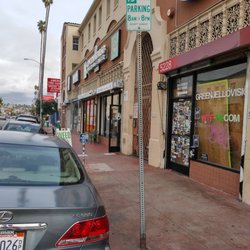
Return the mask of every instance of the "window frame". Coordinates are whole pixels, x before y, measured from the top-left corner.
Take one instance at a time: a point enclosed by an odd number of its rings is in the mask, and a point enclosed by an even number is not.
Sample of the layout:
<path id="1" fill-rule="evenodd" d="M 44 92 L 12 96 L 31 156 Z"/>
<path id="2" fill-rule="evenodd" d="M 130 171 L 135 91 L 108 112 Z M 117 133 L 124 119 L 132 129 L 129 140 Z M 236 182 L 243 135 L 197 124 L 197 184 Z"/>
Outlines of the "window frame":
<path id="1" fill-rule="evenodd" d="M 78 51 L 79 49 L 79 36 L 73 36 L 72 41 L 72 50 L 74 51 Z"/>
<path id="2" fill-rule="evenodd" d="M 212 66 L 210 65 L 201 69 L 192 69 L 188 72 L 182 73 L 182 70 L 180 70 L 180 74 L 176 75 L 170 76 L 168 81 L 170 85 L 170 88 L 168 94 L 169 98 L 168 105 L 171 106 L 171 103 L 175 100 L 179 98 L 180 97 L 174 97 L 173 92 L 173 86 L 174 80 L 175 82 L 177 78 L 181 78 L 190 75 L 192 75 L 194 80 L 193 84 L 192 103 L 192 111 L 190 141 L 190 151 L 193 147 L 193 140 L 194 142 L 193 136 L 195 133 L 194 129 L 195 129 L 194 119 L 196 103 L 196 91 L 198 82 L 196 77 L 200 74 L 212 71 L 218 69 L 222 69 L 231 66 L 238 65 L 242 63 L 246 63 L 247 66 L 247 59 L 248 58 L 244 57 L 242 58 L 233 60 L 225 62 L 220 62 L 219 60 L 215 61 L 213 65 Z M 196 156 L 189 159 L 190 160 L 200 162 L 209 166 L 220 168 L 229 171 L 237 173 L 241 170 L 234 168 L 230 168 L 227 166 L 223 166 L 218 164 L 214 162 L 206 161 L 199 159 Z M 171 145 L 169 137 L 171 136 L 167 136 L 166 139 L 168 147 L 167 154 L 167 165 L 170 164 L 170 147 Z M 171 133 L 172 126 L 172 122 L 171 119 L 172 113 L 169 117 L 167 114 L 167 120 L 169 125 L 168 128 L 169 133 Z M 243 81 L 247 81 L 246 80 L 247 75 L 245 73 L 245 80 Z M 244 113 L 244 105 L 243 108 L 242 112 Z M 240 133 L 242 134 L 243 126 Z M 248 97 L 244 96 L 242 97 L 246 98 Z M 170 167 L 174 169 L 174 166 Z M 245 84 L 244 87 L 245 89 Z M 241 151 L 240 154 L 241 156 Z"/>

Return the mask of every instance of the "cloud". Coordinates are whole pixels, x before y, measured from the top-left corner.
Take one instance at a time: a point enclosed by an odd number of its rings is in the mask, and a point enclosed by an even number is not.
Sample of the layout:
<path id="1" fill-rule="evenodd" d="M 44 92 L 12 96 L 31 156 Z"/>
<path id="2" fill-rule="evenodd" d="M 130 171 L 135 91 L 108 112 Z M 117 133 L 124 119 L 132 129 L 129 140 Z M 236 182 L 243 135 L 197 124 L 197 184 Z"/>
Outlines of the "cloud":
<path id="1" fill-rule="evenodd" d="M 40 34 L 37 27 L 38 20 L 45 20 L 45 9 L 42 1 L 27 0 L 23 1 L 17 0 L 13 0 L 1 2 L 0 15 L 0 23 L 1 27 L 0 46 L 1 47 L 0 54 L 0 97 L 3 97 L 4 103 L 21 104 L 31 104 L 34 97 L 34 85 L 37 85 L 39 80 L 39 65 L 33 61 L 24 61 L 24 58 L 30 58 L 39 61 L 40 55 Z M 47 77 L 60 78 L 60 55 L 61 47 L 60 43 L 62 28 L 64 22 L 72 22 L 81 23 L 93 0 L 57 0 L 51 6 L 50 11 L 45 62 L 44 83 L 44 93 L 46 96 Z"/>
<path id="2" fill-rule="evenodd" d="M 33 97 L 34 99 L 34 94 L 32 93 L 23 92 L 15 91 L 8 92 L 3 91 L 5 92 L 1 92 L 1 96 L 5 104 L 9 103 L 12 104 L 28 104 L 31 105 L 32 103 Z M 27 103 L 27 99 L 32 101 L 30 101 Z"/>

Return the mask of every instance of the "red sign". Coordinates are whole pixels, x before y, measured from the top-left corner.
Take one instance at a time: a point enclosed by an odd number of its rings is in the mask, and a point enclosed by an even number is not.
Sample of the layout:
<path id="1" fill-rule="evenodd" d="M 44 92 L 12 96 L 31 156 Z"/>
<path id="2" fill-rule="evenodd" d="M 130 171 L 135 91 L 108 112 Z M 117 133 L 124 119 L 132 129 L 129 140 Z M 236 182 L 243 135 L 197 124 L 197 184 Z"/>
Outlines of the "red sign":
<path id="1" fill-rule="evenodd" d="M 43 95 L 43 101 L 50 102 L 50 101 L 54 101 L 54 96 L 50 96 L 46 95 L 48 96 Z"/>
<path id="2" fill-rule="evenodd" d="M 54 93 L 60 93 L 60 79 L 52 78 L 48 78 L 47 83 L 47 92 Z"/>
<path id="3" fill-rule="evenodd" d="M 158 67 L 158 70 L 160 74 L 165 73 L 175 68 L 176 66 L 176 62 L 175 58 L 172 58 L 170 59 L 160 63 Z"/>

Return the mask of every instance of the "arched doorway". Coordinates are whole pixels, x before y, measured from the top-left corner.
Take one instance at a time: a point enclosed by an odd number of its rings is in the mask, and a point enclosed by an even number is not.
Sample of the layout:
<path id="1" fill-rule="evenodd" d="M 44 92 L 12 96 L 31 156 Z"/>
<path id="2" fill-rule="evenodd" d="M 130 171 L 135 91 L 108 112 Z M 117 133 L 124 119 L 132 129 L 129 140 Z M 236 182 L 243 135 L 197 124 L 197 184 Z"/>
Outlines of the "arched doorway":
<path id="1" fill-rule="evenodd" d="M 150 136 L 151 118 L 151 109 L 152 87 L 152 72 L 153 70 L 151 58 L 151 54 L 153 50 L 152 40 L 149 33 L 142 33 L 142 40 L 141 44 L 142 48 L 142 98 L 143 104 L 142 102 L 143 116 L 143 133 L 144 155 L 144 159 L 148 161 L 148 148 Z M 138 156 L 139 149 L 138 148 L 138 118 L 136 114 L 138 107 L 138 103 L 137 101 L 138 97 L 137 86 L 137 71 L 136 73 L 135 91 L 134 104 L 134 109 L 135 113 L 133 123 L 133 154 Z"/>

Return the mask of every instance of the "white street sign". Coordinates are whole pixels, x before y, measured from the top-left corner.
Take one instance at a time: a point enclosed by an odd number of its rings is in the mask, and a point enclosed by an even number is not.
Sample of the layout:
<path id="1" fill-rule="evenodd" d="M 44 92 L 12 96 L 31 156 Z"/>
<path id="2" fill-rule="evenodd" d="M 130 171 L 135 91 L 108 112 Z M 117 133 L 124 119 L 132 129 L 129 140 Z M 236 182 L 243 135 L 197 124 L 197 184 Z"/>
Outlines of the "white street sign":
<path id="1" fill-rule="evenodd" d="M 151 15 L 152 11 L 151 6 L 151 0 L 126 0 L 126 23 L 127 31 L 150 31 L 151 29 L 151 19 L 152 21 Z"/>

